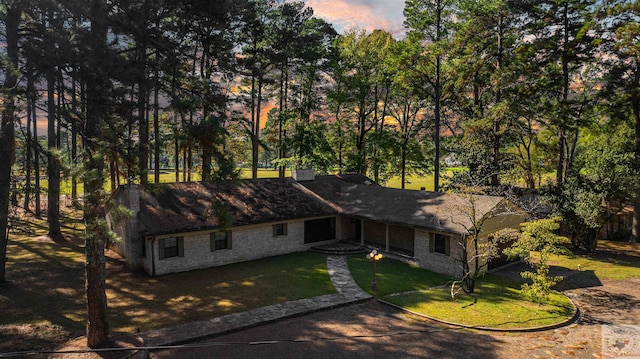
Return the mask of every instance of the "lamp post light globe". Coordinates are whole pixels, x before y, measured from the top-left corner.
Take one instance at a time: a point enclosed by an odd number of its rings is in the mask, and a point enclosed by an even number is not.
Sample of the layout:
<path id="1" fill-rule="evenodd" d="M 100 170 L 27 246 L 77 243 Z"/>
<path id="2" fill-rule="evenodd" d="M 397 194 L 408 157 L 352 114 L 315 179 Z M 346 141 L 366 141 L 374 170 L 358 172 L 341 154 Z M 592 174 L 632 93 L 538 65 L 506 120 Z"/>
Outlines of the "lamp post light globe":
<path id="1" fill-rule="evenodd" d="M 373 273 L 372 282 L 371 286 L 372 290 L 376 290 L 376 262 L 380 261 L 383 256 L 380 252 L 379 254 L 376 249 L 375 249 L 368 253 L 366 257 L 369 261 L 373 262 Z"/>

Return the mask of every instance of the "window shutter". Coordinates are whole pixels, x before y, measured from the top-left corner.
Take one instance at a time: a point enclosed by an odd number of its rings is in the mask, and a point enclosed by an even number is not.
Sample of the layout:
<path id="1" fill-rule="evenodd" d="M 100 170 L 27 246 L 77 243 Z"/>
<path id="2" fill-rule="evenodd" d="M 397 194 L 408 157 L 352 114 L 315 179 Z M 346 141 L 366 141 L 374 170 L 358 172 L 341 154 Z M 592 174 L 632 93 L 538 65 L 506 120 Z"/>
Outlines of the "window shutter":
<path id="1" fill-rule="evenodd" d="M 183 237 L 179 237 L 177 238 L 178 246 L 178 256 L 180 257 L 184 257 L 184 242 Z"/>
<path id="2" fill-rule="evenodd" d="M 214 252 L 215 250 L 215 232 L 211 232 L 210 235 L 210 252 Z"/>
<path id="3" fill-rule="evenodd" d="M 276 237 L 277 235 L 277 225 L 273 225 L 272 227 L 273 231 L 273 237 Z"/>
<path id="4" fill-rule="evenodd" d="M 445 255 L 450 256 L 450 236 L 445 236 Z"/>
<path id="5" fill-rule="evenodd" d="M 435 233 L 431 233 L 429 240 L 429 252 L 433 253 L 434 251 L 435 253 L 435 238 L 436 234 Z"/>
<path id="6" fill-rule="evenodd" d="M 288 235 L 288 228 L 287 228 L 288 226 L 285 222 L 283 225 L 283 235 L 286 235 L 284 236 Z"/>
<path id="7" fill-rule="evenodd" d="M 232 249 L 232 230 L 231 232 L 230 230 L 226 232 L 227 240 L 227 249 Z"/>
<path id="8" fill-rule="evenodd" d="M 164 239 L 160 239 L 158 242 L 159 251 L 158 249 L 159 254 L 158 258 L 161 260 L 162 259 L 164 259 L 165 251 L 165 243 Z"/>

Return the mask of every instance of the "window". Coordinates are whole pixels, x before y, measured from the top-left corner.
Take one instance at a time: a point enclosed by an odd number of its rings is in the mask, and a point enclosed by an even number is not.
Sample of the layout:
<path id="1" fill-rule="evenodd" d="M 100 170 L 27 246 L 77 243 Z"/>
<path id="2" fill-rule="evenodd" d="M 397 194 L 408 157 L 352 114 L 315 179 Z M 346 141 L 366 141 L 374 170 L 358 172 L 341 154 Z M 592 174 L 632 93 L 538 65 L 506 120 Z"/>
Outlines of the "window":
<path id="1" fill-rule="evenodd" d="M 146 241 L 147 237 L 145 236 L 141 236 L 141 257 L 145 258 L 146 256 Z"/>
<path id="2" fill-rule="evenodd" d="M 304 222 L 304 243 L 311 243 L 329 240 L 332 240 L 336 238 L 335 231 L 335 218 L 322 218 L 324 219 L 308 220 Z"/>
<path id="3" fill-rule="evenodd" d="M 165 238 L 160 240 L 160 254 L 159 252 L 160 258 L 158 259 L 162 259 L 174 257 L 180 257 L 184 256 L 183 237 L 171 237 Z"/>
<path id="4" fill-rule="evenodd" d="M 231 231 L 217 231 L 210 234 L 210 251 L 214 252 L 213 251 L 225 249 L 231 249 Z"/>
<path id="5" fill-rule="evenodd" d="M 450 255 L 450 237 L 439 233 L 435 233 L 432 238 L 430 242 L 430 252 L 441 253 L 441 254 Z"/>
<path id="6" fill-rule="evenodd" d="M 287 234 L 287 224 L 285 223 L 281 223 L 273 225 L 273 235 L 274 237 L 281 236 L 286 236 Z"/>

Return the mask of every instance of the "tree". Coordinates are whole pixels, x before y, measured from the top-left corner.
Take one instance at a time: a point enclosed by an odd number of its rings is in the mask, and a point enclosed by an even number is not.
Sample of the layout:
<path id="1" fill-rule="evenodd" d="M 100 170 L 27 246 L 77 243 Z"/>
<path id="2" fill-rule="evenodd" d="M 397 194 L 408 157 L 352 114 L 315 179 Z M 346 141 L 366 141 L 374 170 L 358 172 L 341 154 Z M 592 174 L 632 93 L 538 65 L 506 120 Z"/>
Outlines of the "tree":
<path id="1" fill-rule="evenodd" d="M 392 82 L 389 90 L 390 94 L 385 100 L 385 108 L 389 108 L 388 112 L 395 120 L 395 124 L 388 126 L 394 129 L 398 140 L 398 146 L 394 146 L 400 153 L 399 167 L 401 180 L 401 187 L 405 188 L 408 173 L 416 172 L 421 173 L 430 161 L 426 159 L 427 138 L 430 131 L 428 117 L 432 109 L 420 83 L 419 69 L 422 58 L 422 47 L 414 41 L 405 40 L 397 42 L 390 47 L 391 54 L 388 60 Z M 384 125 L 384 115 L 381 120 Z"/>
<path id="2" fill-rule="evenodd" d="M 304 21 L 301 31 L 298 35 L 300 44 L 304 44 L 291 68 L 291 74 L 289 78 L 291 99 L 289 122 L 286 127 L 290 135 L 286 147 L 291 149 L 293 166 L 313 166 L 319 168 L 328 168 L 328 158 L 321 152 L 327 152 L 328 146 L 323 135 L 326 126 L 321 115 L 322 89 L 326 83 L 323 79 L 323 74 L 327 72 L 332 43 L 337 35 L 331 25 L 324 20 L 312 17 Z"/>
<path id="3" fill-rule="evenodd" d="M 513 88 L 521 75 L 520 70 L 522 66 L 515 54 L 517 45 L 521 40 L 521 33 L 518 22 L 521 15 L 507 2 L 500 0 L 482 1 L 461 1 L 458 15 L 460 22 L 453 40 L 454 45 L 453 56 L 456 56 L 451 69 L 455 74 L 455 100 L 458 106 L 462 131 L 460 135 L 463 145 L 458 147 L 460 158 L 467 158 L 470 174 L 476 180 L 488 176 L 490 186 L 500 186 L 500 176 L 508 166 L 508 158 L 505 158 L 505 148 L 514 141 L 514 122 L 518 114 L 512 109 L 519 101 Z"/>
<path id="4" fill-rule="evenodd" d="M 453 15 L 457 0 L 431 0 L 427 1 L 413 0 L 406 0 L 404 14 L 406 19 L 405 26 L 410 30 L 409 37 L 422 41 L 426 41 L 425 48 L 425 56 L 432 63 L 425 68 L 423 72 L 424 79 L 432 88 L 434 108 L 434 191 L 440 191 L 440 132 L 443 97 L 443 83 L 447 80 L 442 77 L 442 65 L 447 56 L 448 43 L 455 19 Z"/>
<path id="5" fill-rule="evenodd" d="M 463 283 L 461 289 L 468 293 L 474 293 L 476 281 L 478 277 L 488 265 L 490 260 L 499 256 L 499 246 L 513 238 L 513 229 L 508 228 L 492 233 L 485 233 L 485 223 L 491 219 L 501 218 L 506 219 L 507 216 L 514 216 L 522 218 L 526 216 L 523 210 L 517 207 L 513 203 L 504 198 L 497 203 L 493 203 L 491 208 L 487 208 L 487 202 L 492 202 L 491 198 L 484 197 L 482 186 L 464 186 L 454 195 L 456 199 L 450 210 L 451 221 L 465 228 L 466 234 L 462 236 L 459 244 L 462 249 L 459 260 L 462 275 L 460 281 L 455 281 L 452 285 L 452 293 L 456 293 L 454 288 L 459 282 Z"/>
<path id="6" fill-rule="evenodd" d="M 240 41 L 246 45 L 243 49 L 244 58 L 239 61 L 249 71 L 250 93 L 250 118 L 248 131 L 251 141 L 251 158 L 252 178 L 258 178 L 259 146 L 260 142 L 262 101 L 265 84 L 269 81 L 266 77 L 272 65 L 272 60 L 269 55 L 270 51 L 269 45 L 272 40 L 268 35 L 273 31 L 269 29 L 271 14 L 276 4 L 271 0 L 255 0 L 247 2 L 249 6 L 244 11 L 244 20 L 245 28 L 241 33 Z"/>
<path id="7" fill-rule="evenodd" d="M 22 2 L 18 0 L 4 2 L 0 7 L 0 15 L 5 27 L 6 62 L 1 102 L 0 137 L 0 158 L 4 159 L 0 163 L 0 283 L 6 281 L 6 272 L 8 233 L 9 201 L 9 194 L 11 186 L 11 174 L 12 166 L 15 160 L 15 127 L 17 120 L 16 98 L 18 93 L 19 46 L 19 30 L 22 11 Z"/>
<path id="8" fill-rule="evenodd" d="M 333 71 L 334 75 L 342 76 L 334 80 L 341 85 L 339 93 L 335 92 L 331 98 L 342 101 L 340 107 L 344 109 L 343 118 L 346 121 L 350 119 L 351 123 L 345 124 L 345 129 L 350 132 L 348 136 L 354 138 L 355 152 L 348 161 L 351 163 L 344 167 L 346 171 L 367 174 L 368 155 L 367 150 L 368 134 L 379 126 L 382 121 L 378 109 L 383 96 L 381 89 L 385 88 L 384 60 L 388 53 L 393 40 L 390 33 L 380 30 L 376 30 L 369 34 L 362 31 L 351 30 L 337 39 L 335 45 L 340 57 L 336 65 L 344 67 L 339 71 Z"/>
<path id="9" fill-rule="evenodd" d="M 124 130 L 115 123 L 109 123 L 113 118 L 113 105 L 116 98 L 113 87 L 121 59 L 116 56 L 108 44 L 109 23 L 108 15 L 112 13 L 107 2 L 103 0 L 91 0 L 87 5 L 86 14 L 91 23 L 80 45 L 80 52 L 84 54 L 86 59 L 81 69 L 82 77 L 86 85 L 86 111 L 82 133 L 85 143 L 83 154 L 84 171 L 83 176 L 85 197 L 84 217 L 86 226 L 85 235 L 86 276 L 87 314 L 87 346 L 93 348 L 104 347 L 109 342 L 109 331 L 107 311 L 105 246 L 109 238 L 109 232 L 104 219 L 106 194 L 104 190 L 105 174 L 105 157 L 106 141 L 105 134 L 108 129 L 118 128 Z"/>
<path id="10" fill-rule="evenodd" d="M 546 126 L 555 130 L 556 157 L 556 183 L 561 184 L 573 172 L 573 162 L 581 127 L 590 120 L 590 111 L 595 103 L 594 98 L 589 92 L 590 88 L 574 81 L 583 76 L 582 72 L 589 69 L 589 64 L 594 58 L 596 29 L 594 20 L 595 4 L 594 0 L 551 0 L 542 2 L 520 3 L 521 7 L 527 10 L 526 16 L 529 21 L 524 26 L 524 36 L 532 39 L 525 44 L 533 48 L 527 52 L 532 55 L 529 60 L 538 69 L 526 75 L 535 79 L 532 83 L 545 108 Z"/>
<path id="11" fill-rule="evenodd" d="M 511 258 L 520 257 L 535 269 L 535 273 L 528 271 L 521 272 L 521 275 L 524 279 L 531 280 L 531 284 L 527 283 L 522 285 L 522 291 L 527 295 L 537 300 L 539 304 L 548 298 L 552 287 L 563 279 L 562 276 L 549 276 L 549 266 L 548 261 L 551 255 L 572 254 L 564 245 L 569 242 L 567 238 L 554 233 L 560 228 L 561 217 L 554 217 L 531 221 L 522 224 L 522 233 L 517 236 L 517 240 L 508 248 L 503 251 Z M 537 252 L 536 261 L 532 257 L 532 252 Z"/>
<path id="12" fill-rule="evenodd" d="M 621 0 L 617 1 L 605 2 L 608 6 L 604 12 L 605 17 L 604 22 L 611 25 L 603 38 L 609 40 L 605 42 L 605 51 L 607 55 L 604 60 L 607 64 L 605 77 L 607 85 L 604 92 L 607 100 L 612 105 L 607 109 L 612 110 L 611 116 L 616 119 L 631 119 L 633 123 L 635 148 L 634 147 L 635 159 L 633 168 L 636 173 L 640 173 L 640 48 L 638 44 L 638 38 L 640 34 L 638 23 L 640 16 L 640 6 L 636 2 Z M 632 234 L 634 241 L 638 242 L 640 238 L 640 192 L 636 189 L 632 194 L 632 202 L 634 206 L 634 213 L 632 229 Z"/>
<path id="13" fill-rule="evenodd" d="M 277 135 L 278 139 L 277 143 L 279 168 L 279 176 L 282 178 L 285 172 L 284 160 L 288 149 L 285 146 L 286 137 L 285 128 L 287 120 L 292 116 L 289 109 L 290 71 L 293 66 L 295 61 L 299 58 L 300 50 L 306 45 L 302 43 L 302 37 L 300 36 L 307 21 L 312 18 L 313 10 L 305 7 L 304 2 L 297 1 L 289 3 L 286 2 L 279 5 L 273 15 L 272 24 L 273 22 L 272 30 L 273 42 L 272 55 L 273 62 L 278 71 L 277 80 L 277 96 L 278 100 L 277 127 Z"/>
<path id="14" fill-rule="evenodd" d="M 597 249 L 598 232 L 615 214 L 623 208 L 627 200 L 637 189 L 637 175 L 633 168 L 633 154 L 632 131 L 625 123 L 615 126 L 610 124 L 606 129 L 593 129 L 579 144 L 580 151 L 575 161 L 575 166 L 579 171 L 566 179 L 564 184 L 551 187 L 548 193 L 548 197 L 554 211 L 558 215 L 563 217 L 566 228 L 570 231 L 572 243 L 576 247 L 582 247 L 592 253 Z"/>

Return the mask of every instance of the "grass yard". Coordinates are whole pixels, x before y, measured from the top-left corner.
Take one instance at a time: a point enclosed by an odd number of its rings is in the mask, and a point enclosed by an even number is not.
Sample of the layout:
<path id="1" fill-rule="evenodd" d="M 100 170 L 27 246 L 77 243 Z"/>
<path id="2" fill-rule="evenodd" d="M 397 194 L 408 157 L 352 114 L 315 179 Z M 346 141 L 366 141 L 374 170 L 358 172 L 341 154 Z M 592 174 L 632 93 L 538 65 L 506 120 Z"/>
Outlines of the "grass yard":
<path id="1" fill-rule="evenodd" d="M 540 305 L 530 301 L 520 293 L 520 283 L 503 277 L 488 274 L 476 283 L 476 292 L 474 296 L 458 293 L 455 301 L 451 298 L 449 286 L 397 295 L 384 296 L 385 301 L 398 305 L 414 312 L 424 314 L 430 317 L 451 322 L 473 326 L 507 329 L 520 328 L 529 328 L 558 323 L 570 318 L 573 314 L 573 307 L 567 297 L 558 293 L 554 293 L 550 296 L 549 301 Z"/>
<path id="2" fill-rule="evenodd" d="M 424 187 L 428 191 L 433 191 L 433 174 L 423 176 L 408 176 L 405 188 L 411 190 L 419 190 Z M 160 183 L 170 183 L 175 182 L 175 173 L 171 170 L 162 170 L 160 173 Z M 278 178 L 278 170 L 262 168 L 258 170 L 258 178 Z M 62 179 L 61 186 L 61 195 L 71 196 L 71 179 Z M 401 188 L 400 176 L 397 176 L 390 179 L 384 186 L 394 188 Z M 251 178 L 251 168 L 242 168 L 240 171 L 240 178 Z M 42 193 L 46 193 L 46 189 L 48 185 L 48 180 L 44 177 L 41 181 L 41 189 Z M 445 176 L 450 176 L 453 171 L 458 169 L 449 169 L 443 172 L 443 178 L 441 178 L 441 184 L 446 180 Z M 200 180 L 200 174 L 195 172 L 191 174 L 192 181 L 196 181 Z M 81 195 L 83 191 L 83 184 L 79 180 L 77 190 Z M 149 183 L 154 183 L 154 176 L 151 170 L 148 176 Z M 108 177 L 104 188 L 110 191 L 110 181 Z M 291 176 L 291 171 L 287 169 L 285 173 L 286 178 Z M 179 177 L 181 182 L 183 177 L 181 172 Z"/>
<path id="3" fill-rule="evenodd" d="M 590 275 L 594 274 L 600 279 L 606 279 L 621 280 L 636 277 L 640 277 L 640 243 L 632 243 L 603 240 L 598 240 L 598 249 L 594 255 L 577 255 L 573 257 L 563 256 L 552 256 L 548 263 L 552 266 L 562 267 L 573 270 L 577 269 L 579 264 L 583 272 L 575 275 Z"/>
<path id="4" fill-rule="evenodd" d="M 132 273 L 123 266 L 122 262 L 111 253 L 108 257 L 107 290 L 110 324 L 114 331 L 141 331 L 173 325 L 189 321 L 219 316 L 292 300 L 317 296 L 335 292 L 326 268 L 326 256 L 312 253 L 300 253 L 241 263 L 220 267 L 154 277 L 141 273 Z M 0 288 L 0 325 L 29 323 L 59 325 L 72 331 L 83 330 L 85 323 L 84 268 L 84 252 L 82 246 L 75 244 L 62 244 L 43 241 L 17 239 L 10 242 L 8 250 L 9 260 L 7 271 L 11 284 Z"/>
<path id="5" fill-rule="evenodd" d="M 357 284 L 363 289 L 369 293 L 376 296 L 383 296 L 389 294 L 410 291 L 422 290 L 447 283 L 452 279 L 450 276 L 440 274 L 427 270 L 411 266 L 401 261 L 385 258 L 376 264 L 376 284 L 377 289 L 375 291 L 371 289 L 371 285 L 373 274 L 373 264 L 366 259 L 364 255 L 357 256 L 349 256 L 348 261 L 348 265 L 352 275 Z"/>
<path id="6" fill-rule="evenodd" d="M 449 286 L 444 284 L 451 282 L 451 277 L 419 268 L 412 267 L 403 262 L 386 258 L 377 263 L 376 290 L 371 290 L 373 265 L 362 256 L 351 256 L 348 263 L 352 274 L 358 284 L 370 293 L 398 306 L 439 319 L 467 325 L 501 328 L 513 328 L 532 327 L 557 323 L 569 318 L 573 313 L 573 308 L 569 300 L 563 295 L 554 292 L 548 303 L 541 305 L 532 302 L 520 294 L 520 282 L 489 274 L 477 282 L 477 302 L 474 297 L 458 294 L 456 302 L 451 299 Z"/>
<path id="7" fill-rule="evenodd" d="M 133 332 L 169 326 L 248 310 L 277 303 L 335 293 L 326 266 L 326 255 L 312 253 L 298 253 L 219 267 L 150 278 L 146 273 L 133 273 L 124 267 L 122 260 L 113 252 L 107 251 L 107 293 L 111 330 Z M 45 236 L 46 228 L 41 220 L 35 220 L 29 227 L 26 220 L 15 221 L 8 248 L 7 278 L 10 282 L 0 286 L 0 352 L 11 350 L 27 350 L 34 347 L 47 347 L 61 337 L 83 335 L 86 322 L 86 310 L 84 284 L 84 244 L 81 238 L 82 225 L 78 219 L 65 217 L 64 226 L 67 240 L 57 243 Z M 37 339 L 47 331 L 54 333 L 46 339 Z"/>

